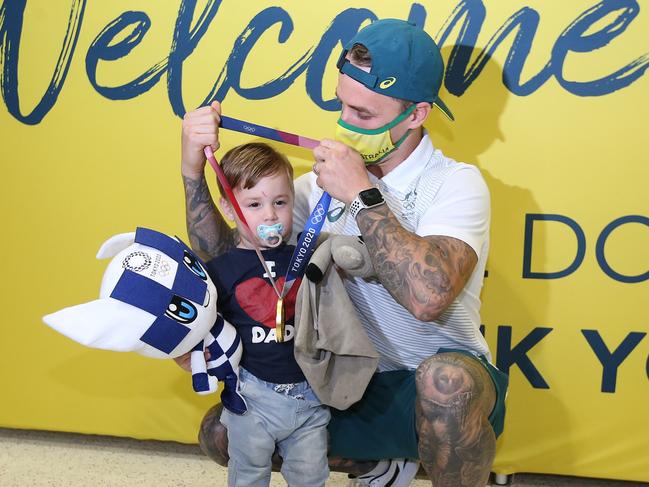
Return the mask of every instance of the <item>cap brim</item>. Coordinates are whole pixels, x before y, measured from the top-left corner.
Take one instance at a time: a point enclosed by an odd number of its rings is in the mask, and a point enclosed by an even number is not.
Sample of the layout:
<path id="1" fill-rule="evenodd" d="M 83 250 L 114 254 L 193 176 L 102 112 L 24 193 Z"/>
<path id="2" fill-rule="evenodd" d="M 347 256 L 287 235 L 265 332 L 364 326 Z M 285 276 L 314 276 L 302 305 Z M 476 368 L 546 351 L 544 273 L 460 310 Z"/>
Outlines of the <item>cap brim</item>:
<path id="1" fill-rule="evenodd" d="M 433 103 L 446 117 L 452 121 L 454 121 L 455 120 L 453 114 L 443 101 L 438 97 Z"/>

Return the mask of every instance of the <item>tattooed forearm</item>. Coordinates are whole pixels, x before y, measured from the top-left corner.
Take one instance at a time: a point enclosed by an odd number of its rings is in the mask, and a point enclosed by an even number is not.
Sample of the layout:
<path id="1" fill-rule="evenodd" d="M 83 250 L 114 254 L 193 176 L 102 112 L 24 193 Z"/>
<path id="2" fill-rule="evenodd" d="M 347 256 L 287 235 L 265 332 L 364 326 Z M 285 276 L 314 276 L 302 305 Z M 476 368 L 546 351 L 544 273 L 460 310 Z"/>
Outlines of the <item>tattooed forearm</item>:
<path id="1" fill-rule="evenodd" d="M 229 227 L 218 211 L 213 201 L 208 187 L 204 177 L 197 179 L 191 178 L 183 175 L 183 181 L 185 189 L 187 230 L 191 247 L 202 259 L 206 261 L 220 254 L 236 245 L 236 232 Z"/>
<path id="2" fill-rule="evenodd" d="M 457 354 L 448 353 L 436 356 L 421 364 L 416 373 L 417 398 L 416 419 L 419 438 L 419 453 L 422 464 L 436 487 L 485 486 L 487 481 L 495 453 L 495 436 L 487 419 L 495 400 L 495 392 L 485 371 L 474 361 Z"/>
<path id="3" fill-rule="evenodd" d="M 370 253 L 374 267 L 380 281 L 395 299 L 421 321 L 432 321 L 448 307 L 466 284 L 477 262 L 477 257 L 472 248 L 460 240 L 450 237 L 438 236 L 420 237 L 404 229 L 387 205 L 362 211 L 357 218 L 359 228 Z"/>

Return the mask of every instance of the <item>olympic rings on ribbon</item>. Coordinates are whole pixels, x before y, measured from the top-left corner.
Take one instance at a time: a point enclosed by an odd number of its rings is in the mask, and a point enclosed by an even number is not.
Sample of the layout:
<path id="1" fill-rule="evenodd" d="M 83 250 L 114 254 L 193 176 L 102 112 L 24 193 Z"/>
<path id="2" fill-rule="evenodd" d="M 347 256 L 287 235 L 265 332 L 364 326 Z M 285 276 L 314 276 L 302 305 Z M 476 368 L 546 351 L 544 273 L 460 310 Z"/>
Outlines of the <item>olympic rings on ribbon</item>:
<path id="1" fill-rule="evenodd" d="M 311 221 L 317 224 L 321 222 L 322 222 L 324 216 L 326 211 L 322 205 L 323 204 L 318 204 L 314 210 L 311 216 Z"/>

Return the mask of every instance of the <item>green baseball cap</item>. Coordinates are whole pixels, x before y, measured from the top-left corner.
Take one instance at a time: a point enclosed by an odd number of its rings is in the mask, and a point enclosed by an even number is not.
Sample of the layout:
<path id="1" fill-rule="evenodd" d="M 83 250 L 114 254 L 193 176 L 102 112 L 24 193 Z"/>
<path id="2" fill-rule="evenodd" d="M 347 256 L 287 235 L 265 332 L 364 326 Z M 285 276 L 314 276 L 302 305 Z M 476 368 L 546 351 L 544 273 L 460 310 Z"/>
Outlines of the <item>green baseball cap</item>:
<path id="1" fill-rule="evenodd" d="M 449 119 L 454 120 L 452 113 L 438 95 L 444 77 L 444 64 L 438 47 L 432 38 L 423 30 L 413 23 L 397 19 L 384 19 L 376 21 L 362 29 L 345 45 L 337 64 L 339 71 L 349 76 L 369 89 L 377 93 L 417 103 L 423 101 L 438 107 Z M 346 58 L 347 53 L 356 44 L 361 44 L 367 49 L 372 59 L 369 73 L 350 63 Z"/>

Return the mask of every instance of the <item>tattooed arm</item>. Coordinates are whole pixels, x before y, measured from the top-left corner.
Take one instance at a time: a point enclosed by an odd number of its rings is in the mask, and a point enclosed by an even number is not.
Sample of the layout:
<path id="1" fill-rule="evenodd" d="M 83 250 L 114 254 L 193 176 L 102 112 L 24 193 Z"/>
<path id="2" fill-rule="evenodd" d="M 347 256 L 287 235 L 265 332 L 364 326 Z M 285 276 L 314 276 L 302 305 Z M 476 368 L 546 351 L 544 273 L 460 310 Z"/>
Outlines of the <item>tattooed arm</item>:
<path id="1" fill-rule="evenodd" d="M 235 230 L 230 228 L 216 208 L 209 191 L 204 175 L 205 159 L 203 148 L 209 144 L 215 152 L 219 148 L 218 131 L 218 126 L 220 122 L 220 105 L 217 101 L 208 106 L 199 108 L 186 114 L 183 119 L 182 126 L 182 150 L 181 169 L 185 193 L 187 230 L 191 246 L 203 260 L 207 261 L 236 245 Z"/>
<path id="2" fill-rule="evenodd" d="M 183 175 L 183 182 L 185 190 L 187 231 L 192 249 L 205 261 L 209 260 L 235 246 L 236 242 L 236 230 L 229 227 L 217 209 L 210 194 L 204 175 L 193 177 Z"/>
<path id="3" fill-rule="evenodd" d="M 372 259 L 378 278 L 389 293 L 416 318 L 423 321 L 433 321 L 449 306 L 465 286 L 477 262 L 477 256 L 472 248 L 463 241 L 451 237 L 441 236 L 433 236 L 421 237 L 404 229 L 386 204 L 382 206 L 361 211 L 358 215 L 357 222 Z"/>
<path id="4" fill-rule="evenodd" d="M 433 321 L 450 305 L 463 289 L 477 264 L 478 258 L 473 248 L 462 240 L 445 236 L 432 236 L 422 237 L 404 229 L 387 205 L 363 210 L 357 215 L 357 223 L 370 254 L 379 279 L 388 292 L 417 319 L 424 321 Z M 348 206 L 360 191 L 371 187 L 366 167 L 358 154 L 339 142 L 325 139 L 314 149 L 315 163 L 313 169 L 317 176 L 316 183 Z M 434 232 L 436 222 L 453 227 L 461 221 L 468 225 L 480 227 L 474 218 L 481 218 L 481 208 L 489 202 L 482 199 L 488 192 L 476 194 L 465 186 L 456 186 L 456 192 L 438 198 L 446 202 L 436 208 L 427 221 Z M 459 206 L 464 209 L 461 215 L 445 211 Z M 457 221 L 448 221 L 449 215 L 457 216 Z M 465 200 L 471 202 L 468 206 L 463 204 Z"/>

